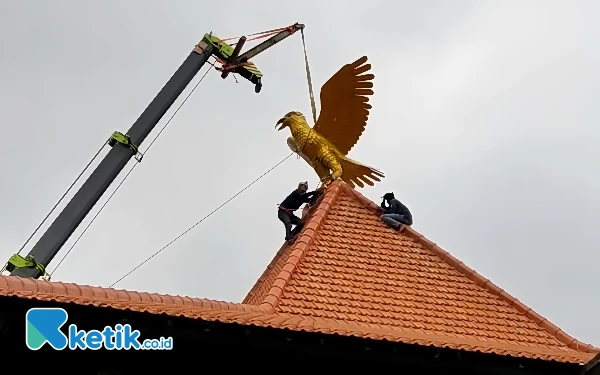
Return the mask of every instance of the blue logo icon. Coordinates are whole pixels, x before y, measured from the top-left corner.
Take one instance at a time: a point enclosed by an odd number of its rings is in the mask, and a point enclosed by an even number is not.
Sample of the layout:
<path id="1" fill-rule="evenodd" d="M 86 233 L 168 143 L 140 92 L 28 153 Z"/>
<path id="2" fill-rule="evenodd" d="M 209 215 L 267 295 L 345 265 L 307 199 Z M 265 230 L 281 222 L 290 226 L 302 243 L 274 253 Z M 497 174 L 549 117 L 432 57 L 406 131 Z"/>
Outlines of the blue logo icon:
<path id="1" fill-rule="evenodd" d="M 33 308 L 26 312 L 26 345 L 31 350 L 38 350 L 46 343 L 56 350 L 62 350 L 66 348 L 68 344 L 68 337 L 60 330 L 67 321 L 68 315 L 64 309 L 58 308 Z"/>
<path id="2" fill-rule="evenodd" d="M 32 308 L 26 314 L 26 345 L 31 350 L 38 350 L 47 343 L 55 350 L 62 350 L 66 348 L 73 350 L 97 350 L 103 348 L 110 350 L 173 350 L 173 337 L 140 340 L 141 331 L 133 329 L 129 324 L 118 324 L 113 327 L 107 326 L 100 330 L 79 330 L 75 324 L 69 324 L 67 336 L 60 330 L 68 320 L 68 314 L 63 308 Z"/>

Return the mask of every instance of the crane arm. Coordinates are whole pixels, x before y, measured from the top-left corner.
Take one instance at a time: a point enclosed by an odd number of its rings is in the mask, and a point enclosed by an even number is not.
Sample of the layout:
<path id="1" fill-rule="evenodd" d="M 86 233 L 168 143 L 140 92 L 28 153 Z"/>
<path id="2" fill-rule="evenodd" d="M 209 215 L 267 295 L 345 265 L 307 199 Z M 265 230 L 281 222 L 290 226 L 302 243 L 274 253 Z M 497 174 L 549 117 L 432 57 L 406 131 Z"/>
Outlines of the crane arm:
<path id="1" fill-rule="evenodd" d="M 115 179 L 134 155 L 139 162 L 141 158 L 138 148 L 211 56 L 226 62 L 224 72 L 233 71 L 248 79 L 256 85 L 255 92 L 260 92 L 262 74 L 248 59 L 255 56 L 299 30 L 303 29 L 305 25 L 295 24 L 239 56 L 239 54 L 246 38 L 242 37 L 235 49 L 211 34 L 206 34 L 154 99 L 126 133 L 114 132 L 107 142 L 111 149 L 37 242 L 26 257 L 15 253 L 9 260 L 5 268 L 13 275 L 31 278 L 46 276 L 46 268 L 74 232 L 90 212 Z"/>
<path id="2" fill-rule="evenodd" d="M 154 99 L 142 113 L 126 134 L 115 132 L 108 142 L 112 148 L 50 226 L 33 247 L 26 257 L 22 257 L 18 254 L 12 257 L 6 269 L 13 275 L 24 277 L 38 278 L 44 274 L 44 270 L 53 259 L 98 201 L 133 156 L 138 154 L 137 149 L 206 62 L 213 52 L 213 46 L 203 39 L 190 54 Z"/>
<path id="3" fill-rule="evenodd" d="M 277 43 L 283 40 L 292 35 L 296 32 L 300 30 L 304 29 L 305 25 L 296 23 L 263 42 L 252 48 L 239 56 L 236 60 L 237 63 L 246 62 L 257 55 L 263 52 Z"/>
<path id="4" fill-rule="evenodd" d="M 217 69 L 223 72 L 221 76 L 224 80 L 230 72 L 236 73 L 255 84 L 255 92 L 259 93 L 262 87 L 261 79 L 263 75 L 253 63 L 248 60 L 265 51 L 274 45 L 292 35 L 296 32 L 305 28 L 305 25 L 297 23 L 284 29 L 275 35 L 240 55 L 241 49 L 246 41 L 246 37 L 242 36 L 237 43 L 235 48 L 225 43 L 221 40 L 214 36 L 209 34 L 205 35 L 215 48 L 215 57 L 221 62 L 223 66 Z"/>

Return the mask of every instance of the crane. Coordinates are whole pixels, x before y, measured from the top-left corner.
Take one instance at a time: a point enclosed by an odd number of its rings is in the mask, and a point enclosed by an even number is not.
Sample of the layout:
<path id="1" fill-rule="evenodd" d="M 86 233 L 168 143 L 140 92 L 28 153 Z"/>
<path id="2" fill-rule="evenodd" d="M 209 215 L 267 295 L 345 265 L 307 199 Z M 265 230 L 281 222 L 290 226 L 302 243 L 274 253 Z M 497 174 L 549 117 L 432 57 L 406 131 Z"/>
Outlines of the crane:
<path id="1" fill-rule="evenodd" d="M 126 133 L 115 131 L 107 142 L 111 149 L 37 242 L 25 257 L 18 254 L 11 256 L 5 268 L 11 275 L 29 278 L 37 278 L 47 275 L 46 268 L 133 156 L 139 163 L 143 156 L 137 149 L 212 55 L 223 66 L 215 68 L 220 71 L 223 80 L 234 72 L 254 84 L 256 94 L 261 92 L 263 73 L 249 60 L 298 31 L 303 31 L 305 25 L 297 23 L 279 30 L 275 35 L 243 53 L 240 52 L 248 38 L 241 36 L 234 47 L 210 33 L 205 35 L 153 100 Z"/>

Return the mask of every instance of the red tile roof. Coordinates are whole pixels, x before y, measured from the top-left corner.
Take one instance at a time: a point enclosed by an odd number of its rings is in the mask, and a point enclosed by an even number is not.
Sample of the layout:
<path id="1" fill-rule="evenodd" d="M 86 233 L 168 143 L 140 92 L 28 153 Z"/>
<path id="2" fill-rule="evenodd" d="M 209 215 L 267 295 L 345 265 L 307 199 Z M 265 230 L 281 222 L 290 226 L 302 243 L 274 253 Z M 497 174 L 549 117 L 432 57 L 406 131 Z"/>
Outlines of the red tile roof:
<path id="1" fill-rule="evenodd" d="M 487 280 L 412 229 L 407 227 L 401 234 L 383 225 L 378 218 L 378 206 L 342 182 L 334 182 L 328 189 L 318 206 L 312 210 L 303 230 L 293 245 L 281 248 L 242 304 L 229 303 L 202 299 L 133 292 L 4 276 L 0 276 L 0 296 L 13 296 L 173 315 L 215 321 L 371 338 L 391 341 L 565 362 L 586 363 L 599 353 L 600 349 L 576 340 Z"/>

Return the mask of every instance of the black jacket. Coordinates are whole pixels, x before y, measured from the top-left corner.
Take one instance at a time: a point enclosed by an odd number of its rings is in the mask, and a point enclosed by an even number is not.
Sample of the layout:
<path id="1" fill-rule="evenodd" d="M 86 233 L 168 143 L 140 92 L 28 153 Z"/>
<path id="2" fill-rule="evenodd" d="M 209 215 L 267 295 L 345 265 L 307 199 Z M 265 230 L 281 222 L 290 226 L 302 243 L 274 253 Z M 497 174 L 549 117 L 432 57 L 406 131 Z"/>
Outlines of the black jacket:
<path id="1" fill-rule="evenodd" d="M 301 204 L 308 203 L 315 192 L 305 192 L 301 189 L 297 189 L 290 194 L 280 205 L 281 207 L 286 209 L 290 211 L 294 211 L 300 208 Z"/>
<path id="2" fill-rule="evenodd" d="M 384 214 L 397 214 L 404 215 L 409 222 L 409 226 L 413 224 L 413 220 L 412 215 L 409 209 L 397 199 L 392 199 L 390 202 L 389 208 L 386 204 L 385 199 L 381 204 L 381 206 L 384 210 Z"/>

